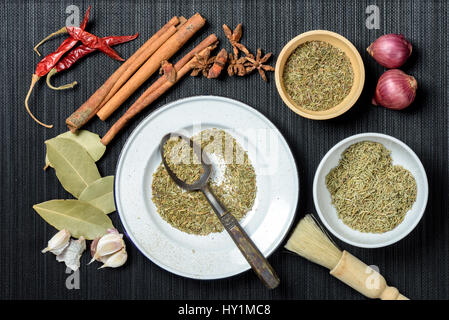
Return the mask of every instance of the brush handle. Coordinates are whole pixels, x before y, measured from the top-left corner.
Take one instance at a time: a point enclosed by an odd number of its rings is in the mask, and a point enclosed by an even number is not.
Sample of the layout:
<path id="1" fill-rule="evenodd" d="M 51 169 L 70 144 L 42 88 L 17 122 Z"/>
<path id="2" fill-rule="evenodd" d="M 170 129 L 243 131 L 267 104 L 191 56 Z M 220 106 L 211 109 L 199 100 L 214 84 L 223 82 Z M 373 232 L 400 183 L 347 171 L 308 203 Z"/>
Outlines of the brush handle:
<path id="1" fill-rule="evenodd" d="M 388 286 L 384 277 L 375 270 L 358 259 L 346 251 L 343 251 L 342 256 L 337 264 L 330 272 L 330 274 L 348 285 L 362 294 L 369 298 L 378 298 L 382 300 L 409 300 L 399 292 L 397 288 Z"/>
<path id="2" fill-rule="evenodd" d="M 235 217 L 230 213 L 226 209 L 214 195 L 207 185 L 202 190 L 205 196 L 222 224 L 231 237 L 234 242 L 259 278 L 263 282 L 267 288 L 272 289 L 276 288 L 279 284 L 280 280 L 273 268 L 260 251 L 241 226 Z"/>

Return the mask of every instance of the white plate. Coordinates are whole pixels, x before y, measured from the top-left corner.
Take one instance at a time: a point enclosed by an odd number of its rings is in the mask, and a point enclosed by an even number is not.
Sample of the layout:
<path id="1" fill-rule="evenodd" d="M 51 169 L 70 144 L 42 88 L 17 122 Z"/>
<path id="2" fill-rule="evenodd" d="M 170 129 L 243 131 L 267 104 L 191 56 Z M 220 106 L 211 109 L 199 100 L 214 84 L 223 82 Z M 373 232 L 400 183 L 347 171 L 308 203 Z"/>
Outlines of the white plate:
<path id="1" fill-rule="evenodd" d="M 198 279 L 215 279 L 228 277 L 250 269 L 249 265 L 226 232 L 211 234 L 207 236 L 190 235 L 174 228 L 160 217 L 151 199 L 152 195 L 151 186 L 153 173 L 161 161 L 158 146 L 162 137 L 169 132 L 178 132 L 190 136 L 208 128 L 219 128 L 228 132 L 248 151 L 248 155 L 256 171 L 257 181 L 257 194 L 254 206 L 241 222 L 242 226 L 264 255 L 268 256 L 281 244 L 293 221 L 299 196 L 298 174 L 294 159 L 288 146 L 281 134 L 269 120 L 256 110 L 240 102 L 227 98 L 212 96 L 199 96 L 179 100 L 164 106 L 156 110 L 140 123 L 127 140 L 118 161 L 115 182 L 115 196 L 116 206 L 127 234 L 141 252 L 159 266 L 178 275 Z"/>
<path id="2" fill-rule="evenodd" d="M 376 133 L 364 133 L 348 137 L 336 144 L 333 148 L 329 150 L 320 163 L 315 174 L 313 189 L 313 194 L 315 206 L 322 223 L 337 237 L 341 240 L 355 246 L 369 248 L 374 248 L 388 246 L 400 240 L 410 233 L 419 222 L 425 210 L 428 197 L 428 183 L 426 174 L 424 168 L 416 154 L 405 144 L 399 140 L 388 135 Z M 338 218 L 336 210 L 331 201 L 331 196 L 325 184 L 325 178 L 332 168 L 337 166 L 342 154 L 346 148 L 353 144 L 362 141 L 371 141 L 383 144 L 387 149 L 391 151 L 391 155 L 394 165 L 400 165 L 409 171 L 414 176 L 417 186 L 417 198 L 411 209 L 407 212 L 403 221 L 394 229 L 381 234 L 371 233 L 363 233 L 353 229 L 345 224 Z"/>

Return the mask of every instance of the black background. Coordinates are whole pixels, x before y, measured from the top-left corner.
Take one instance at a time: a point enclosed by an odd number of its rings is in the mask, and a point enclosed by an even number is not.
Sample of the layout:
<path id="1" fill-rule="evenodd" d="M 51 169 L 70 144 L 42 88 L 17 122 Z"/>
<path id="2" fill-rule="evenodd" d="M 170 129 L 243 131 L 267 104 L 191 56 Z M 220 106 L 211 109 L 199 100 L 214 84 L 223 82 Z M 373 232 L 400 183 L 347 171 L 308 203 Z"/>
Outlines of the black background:
<path id="1" fill-rule="evenodd" d="M 267 116 L 281 131 L 289 143 L 298 164 L 302 188 L 296 221 L 306 213 L 314 212 L 311 189 L 314 172 L 320 160 L 333 145 L 344 138 L 360 132 L 380 132 L 399 138 L 413 149 L 421 159 L 428 175 L 430 191 L 426 213 L 420 223 L 410 235 L 398 243 L 382 249 L 360 249 L 338 242 L 341 248 L 346 249 L 368 264 L 376 264 L 389 283 L 412 299 L 449 299 L 449 293 L 448 144 L 447 64 L 448 48 L 448 3 L 444 1 L 158 1 L 151 2 L 110 1 L 9 1 L 0 9 L 1 67 L 0 170 L 1 183 L 0 202 L 0 299 L 324 299 L 359 299 L 364 298 L 329 275 L 325 269 L 279 249 L 269 258 L 282 280 L 281 286 L 273 291 L 265 290 L 252 271 L 229 279 L 213 281 L 198 281 L 179 277 L 161 269 L 143 256 L 128 242 L 129 262 L 121 269 L 97 270 L 94 265 L 86 266 L 88 254 L 82 258 L 80 290 L 68 290 L 65 286 L 65 265 L 56 262 L 53 254 L 42 255 L 40 251 L 55 231 L 32 210 L 32 205 L 46 200 L 70 197 L 60 185 L 52 171 L 44 172 L 45 140 L 65 131 L 64 119 L 90 96 L 120 64 L 97 52 L 84 60 L 71 70 L 55 77 L 54 81 L 57 85 L 77 80 L 80 84 L 73 90 L 59 92 L 48 89 L 43 81 L 36 86 L 30 102 L 33 111 L 43 122 L 56 124 L 52 130 L 40 127 L 29 118 L 24 109 L 23 101 L 38 59 L 32 48 L 38 41 L 64 24 L 67 16 L 64 9 L 71 4 L 79 5 L 82 16 L 90 3 L 93 7 L 87 30 L 101 36 L 140 33 L 138 40 L 115 48 L 124 58 L 129 57 L 145 40 L 174 15 L 190 16 L 199 11 L 209 23 L 174 57 L 174 62 L 209 33 L 216 32 L 226 49 L 230 49 L 220 28 L 223 22 L 233 27 L 242 21 L 244 25 L 243 41 L 253 52 L 259 47 L 277 55 L 288 40 L 305 31 L 316 29 L 328 29 L 346 36 L 359 50 L 365 63 L 366 77 L 365 89 L 357 104 L 344 115 L 332 120 L 314 121 L 303 118 L 290 111 L 282 102 L 276 91 L 273 74 L 269 74 L 269 84 L 264 83 L 257 74 L 243 78 L 232 77 L 215 80 L 188 77 L 141 115 L 110 145 L 99 164 L 101 175 L 113 175 L 119 153 L 129 133 L 154 108 L 183 97 L 205 94 L 225 96 L 247 103 Z M 402 69 L 416 77 L 419 87 L 415 103 L 409 109 L 399 112 L 372 106 L 370 102 L 377 79 L 384 70 L 366 53 L 365 48 L 380 35 L 391 32 L 402 33 L 413 43 L 413 55 Z M 380 30 L 368 30 L 365 26 L 365 10 L 368 4 L 378 4 L 381 14 Z M 104 123 L 95 118 L 85 128 L 102 136 L 126 108 L 122 108 Z M 63 36 L 44 45 L 40 50 L 45 54 L 55 50 Z M 123 231 L 117 214 L 111 214 L 114 224 Z M 127 105 L 139 95 L 141 89 L 128 101 Z"/>

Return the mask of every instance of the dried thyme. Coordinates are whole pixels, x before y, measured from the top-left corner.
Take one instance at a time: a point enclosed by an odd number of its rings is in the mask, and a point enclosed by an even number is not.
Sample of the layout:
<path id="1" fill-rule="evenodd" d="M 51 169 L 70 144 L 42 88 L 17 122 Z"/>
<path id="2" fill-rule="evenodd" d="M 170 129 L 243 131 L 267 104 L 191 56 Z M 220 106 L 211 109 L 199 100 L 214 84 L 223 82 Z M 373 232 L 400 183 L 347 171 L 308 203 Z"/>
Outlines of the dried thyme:
<path id="1" fill-rule="evenodd" d="M 178 178 L 187 183 L 191 184 L 198 180 L 203 172 L 203 168 L 200 161 L 187 141 L 184 140 L 179 137 L 172 137 L 165 143 L 164 148 L 164 157 L 169 167 Z"/>
<path id="2" fill-rule="evenodd" d="M 212 164 L 212 174 L 209 181 L 209 186 L 217 197 L 238 220 L 242 219 L 252 208 L 256 197 L 256 174 L 246 152 L 231 135 L 222 130 L 216 129 L 209 129 L 201 132 L 192 138 L 208 154 Z M 204 235 L 224 230 L 222 226 L 209 204 L 201 192 L 188 192 L 180 188 L 171 179 L 161 163 L 153 174 L 152 189 L 152 199 L 161 217 L 175 228 L 191 234 Z M 190 183 L 197 179 L 202 172 L 198 168 L 198 164 L 183 164 L 181 157 L 186 154 L 185 150 L 179 153 L 179 158 L 176 164 L 169 164 L 171 168 L 175 167 L 180 178 L 188 178 Z M 169 150 L 182 140 L 170 140 L 171 145 L 165 147 Z M 176 149 L 182 151 L 182 147 Z M 187 147 L 191 149 L 186 142 Z"/>
<path id="3" fill-rule="evenodd" d="M 406 214 L 411 208 L 416 199 L 417 189 L 416 182 L 413 176 L 409 171 L 398 165 L 393 166 L 389 150 L 379 143 L 364 141 L 352 145 L 344 151 L 337 167 L 333 168 L 326 177 L 326 185 L 332 196 L 332 203 L 336 207 L 338 216 L 345 224 L 354 229 L 362 232 L 377 233 L 383 233 L 393 229 L 402 222 Z"/>
<path id="4" fill-rule="evenodd" d="M 296 48 L 288 58 L 283 71 L 283 82 L 287 93 L 294 102 L 303 108 L 314 111 L 321 111 L 329 109 L 341 103 L 345 97 L 349 94 L 353 84 L 353 71 L 350 60 L 343 51 L 326 42 L 320 41 L 310 41 L 302 44 Z"/>

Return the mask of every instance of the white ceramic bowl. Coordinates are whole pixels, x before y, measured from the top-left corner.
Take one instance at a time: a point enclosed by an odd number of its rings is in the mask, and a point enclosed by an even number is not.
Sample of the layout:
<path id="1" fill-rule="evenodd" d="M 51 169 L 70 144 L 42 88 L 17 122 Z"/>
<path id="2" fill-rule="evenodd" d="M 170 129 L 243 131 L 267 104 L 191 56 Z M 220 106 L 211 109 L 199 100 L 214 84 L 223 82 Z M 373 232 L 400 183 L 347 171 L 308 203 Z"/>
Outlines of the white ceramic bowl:
<path id="1" fill-rule="evenodd" d="M 351 136 L 341 141 L 328 151 L 320 163 L 315 174 L 313 186 L 313 193 L 314 203 L 318 214 L 323 224 L 334 236 L 347 243 L 358 247 L 371 248 L 376 248 L 390 245 L 400 240 L 409 234 L 419 222 L 423 215 L 425 210 L 428 198 L 428 183 L 426 174 L 423 165 L 415 153 L 405 144 L 399 140 L 387 135 L 376 133 L 364 133 Z M 326 186 L 325 181 L 326 176 L 332 168 L 337 166 L 342 154 L 346 148 L 353 144 L 362 141 L 369 141 L 378 142 L 384 145 L 391 153 L 394 165 L 400 165 L 411 172 L 415 179 L 417 184 L 417 198 L 411 209 L 407 213 L 402 223 L 392 230 L 381 234 L 369 233 L 364 233 L 354 230 L 345 224 L 339 219 L 335 208 L 331 203 L 331 196 Z"/>

